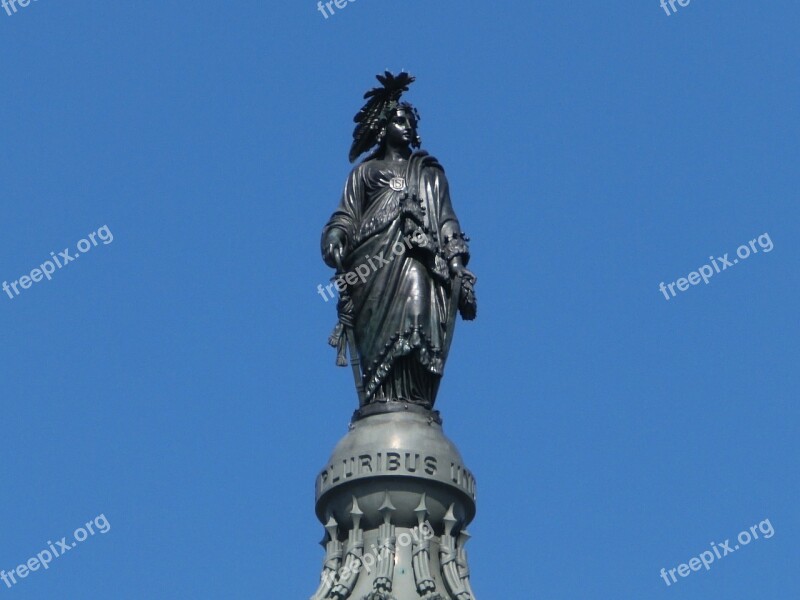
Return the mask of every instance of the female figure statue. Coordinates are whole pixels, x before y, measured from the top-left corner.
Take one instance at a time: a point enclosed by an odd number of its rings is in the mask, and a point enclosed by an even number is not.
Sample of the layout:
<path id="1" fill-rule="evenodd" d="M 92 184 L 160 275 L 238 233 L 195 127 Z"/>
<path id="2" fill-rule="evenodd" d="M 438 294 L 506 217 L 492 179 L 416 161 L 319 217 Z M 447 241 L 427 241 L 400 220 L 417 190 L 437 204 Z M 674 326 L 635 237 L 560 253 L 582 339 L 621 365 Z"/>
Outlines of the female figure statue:
<path id="1" fill-rule="evenodd" d="M 349 157 L 352 162 L 368 150 L 374 150 L 350 172 L 340 203 L 322 232 L 322 254 L 326 264 L 339 270 L 336 285 L 341 294 L 338 308 L 340 320 L 329 342 L 339 348 L 339 364 L 346 364 L 344 346 L 349 343 L 361 405 L 396 402 L 416 405 L 429 409 L 433 407 L 453 333 L 457 311 L 467 320 L 475 319 L 476 305 L 473 288 L 476 278 L 466 267 L 470 257 L 467 242 L 451 204 L 448 182 L 437 160 L 421 150 L 417 128 L 419 117 L 415 107 L 399 99 L 415 79 L 404 72 L 394 77 L 390 72 L 377 78 L 382 85 L 365 93 L 366 104 L 354 118 L 356 125 Z"/>

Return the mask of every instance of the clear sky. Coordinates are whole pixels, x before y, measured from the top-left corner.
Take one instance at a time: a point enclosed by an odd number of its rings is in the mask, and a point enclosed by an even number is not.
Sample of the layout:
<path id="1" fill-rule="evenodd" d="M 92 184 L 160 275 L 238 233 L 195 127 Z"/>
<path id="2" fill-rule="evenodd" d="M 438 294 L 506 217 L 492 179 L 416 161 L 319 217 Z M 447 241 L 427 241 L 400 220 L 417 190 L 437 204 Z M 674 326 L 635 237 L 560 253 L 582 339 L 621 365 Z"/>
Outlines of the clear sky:
<path id="1" fill-rule="evenodd" d="M 350 370 L 336 368 L 327 340 L 336 312 L 315 290 L 331 276 L 319 255 L 319 231 L 336 205 L 347 174 L 352 118 L 378 71 L 406 69 L 418 78 L 406 98 L 419 106 L 423 146 L 444 164 L 461 224 L 471 237 L 479 319 L 459 325 L 437 406 L 478 482 L 478 512 L 469 554 L 478 599 L 786 600 L 800 595 L 798 491 L 799 115 L 797 1 L 696 0 L 668 15 L 657 0 L 460 2 L 357 0 L 325 19 L 312 0 L 131 2 L 39 0 L 0 17 L 2 112 L 0 280 L 18 285 L 0 293 L 2 414 L 0 445 L 0 569 L 10 571 L 91 521 L 96 534 L 1 592 L 1 598 L 308 598 L 317 585 L 323 553 L 313 507 L 314 478 L 346 428 L 356 401 Z M 659 576 L 767 519 L 774 532 L 669 585 Z M 80 256 L 38 282 L 20 280 L 65 249 Z M 681 279 L 727 254 L 732 265 L 693 286 Z M 733 262 L 739 247 L 753 241 L 748 258 Z"/>

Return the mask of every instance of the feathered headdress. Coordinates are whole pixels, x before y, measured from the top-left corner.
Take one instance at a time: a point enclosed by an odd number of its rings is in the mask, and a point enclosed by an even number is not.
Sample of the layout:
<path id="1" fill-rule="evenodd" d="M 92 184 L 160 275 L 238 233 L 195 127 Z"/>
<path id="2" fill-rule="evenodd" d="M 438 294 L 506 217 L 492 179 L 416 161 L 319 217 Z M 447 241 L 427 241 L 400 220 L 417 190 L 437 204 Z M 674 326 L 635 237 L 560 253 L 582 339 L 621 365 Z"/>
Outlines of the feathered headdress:
<path id="1" fill-rule="evenodd" d="M 384 75 L 375 76 L 382 85 L 368 91 L 363 95 L 367 102 L 354 117 L 355 126 L 349 157 L 350 162 L 354 162 L 359 156 L 377 144 L 379 133 L 388 121 L 393 111 L 400 106 L 406 107 L 414 113 L 414 118 L 418 121 L 418 116 L 410 105 L 399 102 L 401 95 L 408 90 L 409 85 L 415 81 L 414 77 L 403 71 L 396 76 L 387 70 Z M 415 146 L 419 145 L 417 140 Z"/>

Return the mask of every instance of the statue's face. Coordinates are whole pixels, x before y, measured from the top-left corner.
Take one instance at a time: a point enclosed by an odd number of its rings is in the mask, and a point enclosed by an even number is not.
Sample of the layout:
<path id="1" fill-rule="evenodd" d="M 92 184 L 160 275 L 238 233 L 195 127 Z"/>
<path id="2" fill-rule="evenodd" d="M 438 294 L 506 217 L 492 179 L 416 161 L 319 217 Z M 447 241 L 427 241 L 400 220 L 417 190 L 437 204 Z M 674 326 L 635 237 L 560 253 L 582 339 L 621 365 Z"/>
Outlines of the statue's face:
<path id="1" fill-rule="evenodd" d="M 386 127 L 386 134 L 385 138 L 387 143 L 396 147 L 407 146 L 411 143 L 415 135 L 414 125 L 411 117 L 405 109 L 398 109 L 392 117 Z"/>

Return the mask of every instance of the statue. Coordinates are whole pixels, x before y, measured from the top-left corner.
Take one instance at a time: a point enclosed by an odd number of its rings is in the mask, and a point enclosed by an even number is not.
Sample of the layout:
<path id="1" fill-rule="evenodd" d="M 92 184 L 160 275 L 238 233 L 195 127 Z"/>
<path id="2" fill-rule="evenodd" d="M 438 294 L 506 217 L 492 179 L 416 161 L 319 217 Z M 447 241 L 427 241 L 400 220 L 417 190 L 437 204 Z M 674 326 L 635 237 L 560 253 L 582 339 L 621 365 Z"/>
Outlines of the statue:
<path id="1" fill-rule="evenodd" d="M 310 600 L 474 600 L 466 545 L 470 537 L 467 528 L 476 515 L 476 479 L 453 442 L 444 434 L 442 419 L 433 407 L 452 340 L 457 313 L 467 320 L 476 318 L 475 277 L 467 268 L 470 256 L 466 238 L 452 207 L 448 183 L 440 163 L 420 148 L 417 110 L 399 99 L 414 80 L 408 73 L 386 74 L 377 76 L 381 85 L 365 93 L 366 103 L 356 116 L 350 162 L 367 155 L 349 174 L 340 203 L 322 231 L 322 259 L 337 272 L 333 280 L 339 293 L 338 322 L 329 341 L 337 350 L 337 365 L 346 366 L 348 352 L 360 403 L 347 430 L 315 479 L 315 513 L 325 531 L 322 544 L 325 550 L 319 584 Z"/>
<path id="2" fill-rule="evenodd" d="M 350 163 L 369 151 L 369 155 L 350 172 L 340 203 L 322 231 L 322 256 L 327 265 L 338 270 L 334 279 L 340 297 L 337 308 L 339 320 L 328 342 L 338 349 L 337 365 L 347 365 L 345 349 L 349 349 L 362 415 L 369 414 L 369 409 L 386 410 L 392 406 L 412 406 L 432 410 L 451 343 L 457 312 L 467 321 L 476 318 L 475 275 L 466 268 L 470 257 L 467 239 L 452 208 L 448 182 L 443 169 L 436 159 L 420 149 L 421 144 L 417 129 L 420 118 L 414 106 L 399 99 L 415 79 L 405 72 L 395 76 L 388 72 L 376 77 L 381 85 L 365 93 L 366 105 L 356 114 Z"/>

